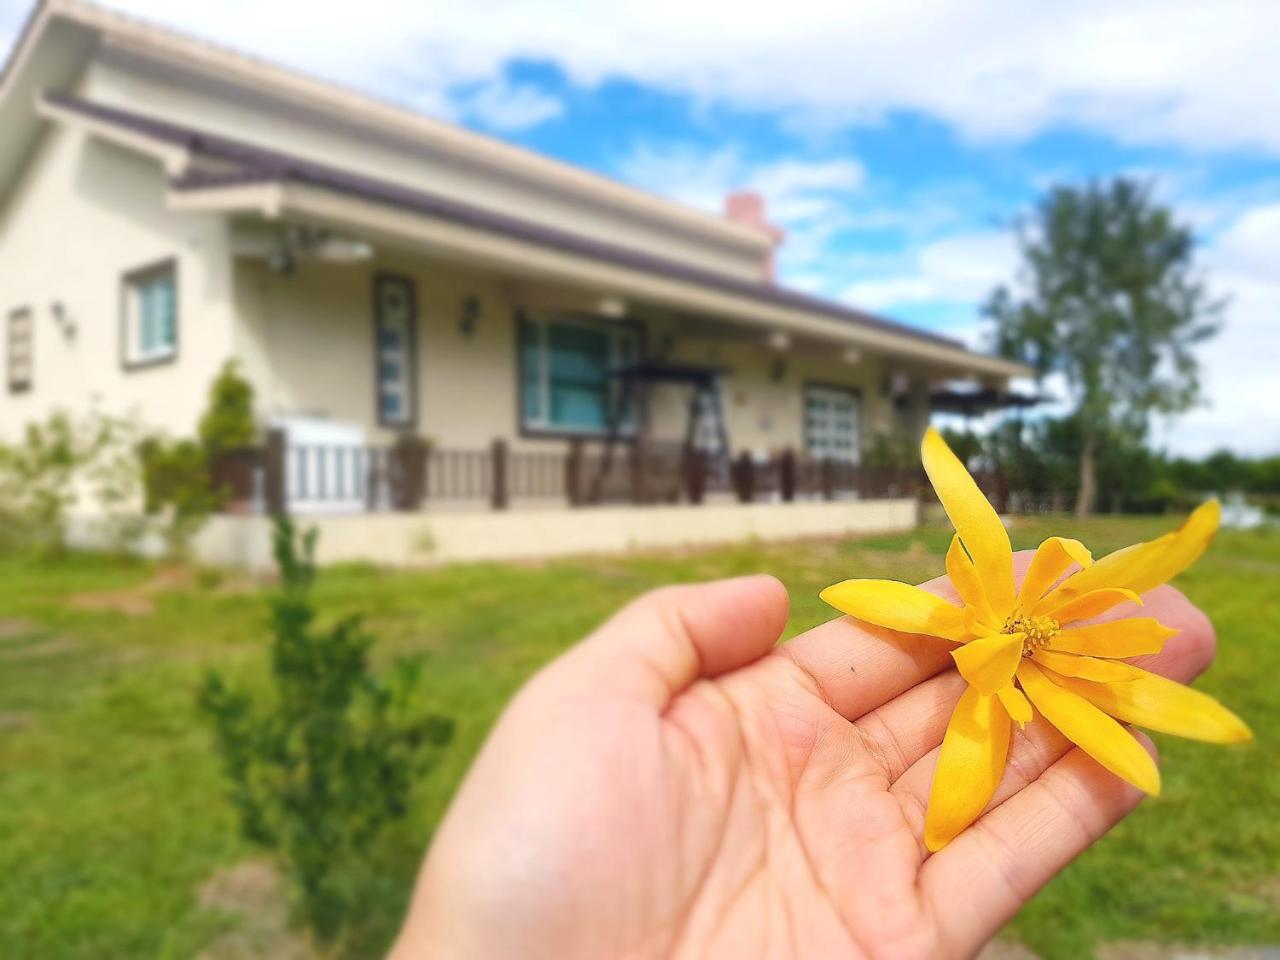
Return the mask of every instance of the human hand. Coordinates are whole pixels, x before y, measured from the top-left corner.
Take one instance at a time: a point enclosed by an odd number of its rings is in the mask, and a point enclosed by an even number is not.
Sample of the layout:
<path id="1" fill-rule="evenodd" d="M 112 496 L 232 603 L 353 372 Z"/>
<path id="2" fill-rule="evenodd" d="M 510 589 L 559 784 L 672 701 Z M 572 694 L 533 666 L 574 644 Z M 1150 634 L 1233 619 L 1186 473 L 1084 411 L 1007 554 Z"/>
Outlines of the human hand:
<path id="1" fill-rule="evenodd" d="M 1015 735 L 1003 779 L 985 815 L 940 852 L 929 856 L 922 842 L 924 812 L 939 745 L 964 681 L 950 668 L 949 644 L 836 619 L 775 647 L 787 618 L 787 594 L 777 579 L 760 576 L 658 590 L 636 601 L 533 678 L 508 706 L 460 788 L 427 856 L 393 960 L 413 958 L 832 957 L 962 957 L 972 955 L 1050 878 L 1137 805 L 1141 795 L 1069 743 L 1039 716 Z M 1145 613 L 1180 631 L 1160 653 L 1134 662 L 1185 682 L 1207 668 L 1216 647 L 1210 622 L 1173 587 L 1147 593 Z M 945 577 L 924 587 L 956 600 Z"/>

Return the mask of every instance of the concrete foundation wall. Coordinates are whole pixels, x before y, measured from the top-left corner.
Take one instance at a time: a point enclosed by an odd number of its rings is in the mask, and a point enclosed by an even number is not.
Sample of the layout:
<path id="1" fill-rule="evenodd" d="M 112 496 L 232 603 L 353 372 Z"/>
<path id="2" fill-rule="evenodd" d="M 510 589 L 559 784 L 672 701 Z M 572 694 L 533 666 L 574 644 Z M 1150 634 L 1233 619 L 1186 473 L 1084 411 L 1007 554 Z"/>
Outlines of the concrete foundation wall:
<path id="1" fill-rule="evenodd" d="M 768 540 L 902 531 L 917 525 L 918 503 L 911 499 L 885 500 L 637 507 L 456 512 L 393 513 L 306 518 L 302 523 L 319 529 L 318 558 L 321 563 L 365 562 L 388 566 L 424 566 L 463 561 L 537 558 L 590 553 L 616 553 L 636 549 L 709 545 L 757 538 Z M 201 531 L 194 548 L 203 562 L 265 570 L 271 564 L 269 518 L 218 516 Z"/>

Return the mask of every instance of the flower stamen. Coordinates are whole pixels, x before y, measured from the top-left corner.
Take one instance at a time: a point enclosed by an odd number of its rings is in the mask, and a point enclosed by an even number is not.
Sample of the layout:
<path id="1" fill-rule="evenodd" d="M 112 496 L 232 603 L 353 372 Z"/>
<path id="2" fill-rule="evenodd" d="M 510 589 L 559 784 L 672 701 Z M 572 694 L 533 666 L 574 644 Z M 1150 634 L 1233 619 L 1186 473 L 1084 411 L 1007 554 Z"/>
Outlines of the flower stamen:
<path id="1" fill-rule="evenodd" d="M 1038 616 L 1032 617 L 1016 615 L 1008 617 L 1001 631 L 1006 634 L 1024 633 L 1022 656 L 1027 658 L 1046 646 L 1058 632 L 1060 627 L 1059 621 L 1047 616 Z"/>

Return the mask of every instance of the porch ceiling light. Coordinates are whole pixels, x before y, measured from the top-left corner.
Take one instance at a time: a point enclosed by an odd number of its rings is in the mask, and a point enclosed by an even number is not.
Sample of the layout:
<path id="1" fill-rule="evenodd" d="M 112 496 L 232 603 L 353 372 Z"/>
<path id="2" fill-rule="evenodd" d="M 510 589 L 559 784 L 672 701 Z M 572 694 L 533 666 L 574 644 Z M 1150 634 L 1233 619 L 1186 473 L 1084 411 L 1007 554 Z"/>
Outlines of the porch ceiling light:
<path id="1" fill-rule="evenodd" d="M 791 338 L 790 334 L 784 331 L 773 331 L 769 334 L 767 342 L 770 348 L 779 352 L 788 350 L 791 346 Z"/>
<path id="2" fill-rule="evenodd" d="M 843 350 L 842 357 L 845 363 L 850 364 L 857 364 L 862 360 L 863 354 L 858 348 L 850 347 Z"/>

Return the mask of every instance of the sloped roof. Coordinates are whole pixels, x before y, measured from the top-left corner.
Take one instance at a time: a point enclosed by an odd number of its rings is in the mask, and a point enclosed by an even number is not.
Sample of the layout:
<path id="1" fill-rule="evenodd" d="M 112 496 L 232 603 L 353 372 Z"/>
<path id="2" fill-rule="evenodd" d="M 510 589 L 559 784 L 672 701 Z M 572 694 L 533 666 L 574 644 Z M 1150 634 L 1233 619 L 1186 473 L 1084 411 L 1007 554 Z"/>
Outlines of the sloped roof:
<path id="1" fill-rule="evenodd" d="M 691 266 L 685 263 L 598 241 L 543 224 L 463 203 L 453 199 L 266 148 L 63 93 L 46 92 L 43 100 L 51 106 L 189 151 L 193 160 L 187 171 L 172 179 L 171 186 L 178 191 L 193 191 L 260 183 L 299 183 L 523 240 L 595 260 L 691 283 L 721 291 L 802 310 L 856 325 L 968 352 L 961 342 L 828 300 L 766 282 L 754 282 Z"/>

